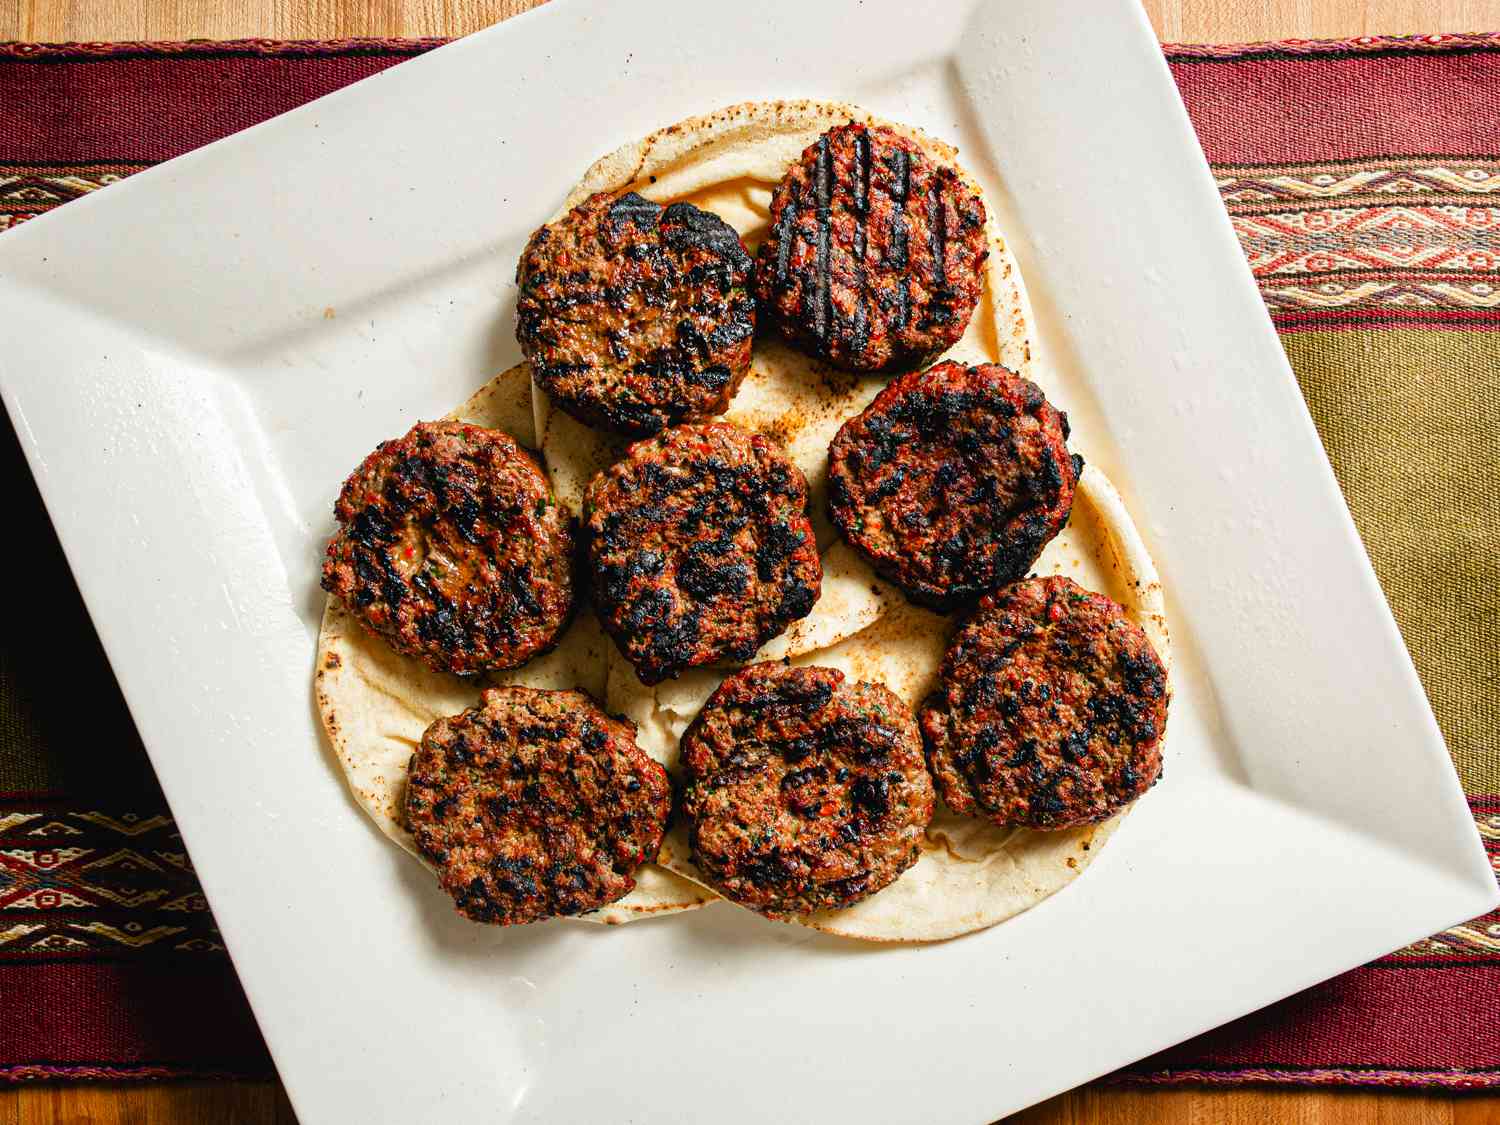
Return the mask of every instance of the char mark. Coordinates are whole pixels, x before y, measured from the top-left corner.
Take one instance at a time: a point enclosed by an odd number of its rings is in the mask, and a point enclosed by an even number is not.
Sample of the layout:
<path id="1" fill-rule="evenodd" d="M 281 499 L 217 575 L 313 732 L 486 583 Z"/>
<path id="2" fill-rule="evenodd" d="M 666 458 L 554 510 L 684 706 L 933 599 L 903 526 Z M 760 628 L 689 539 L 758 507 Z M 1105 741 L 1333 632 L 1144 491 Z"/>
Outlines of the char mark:
<path id="1" fill-rule="evenodd" d="M 854 782 L 850 794 L 853 804 L 877 818 L 885 815 L 889 809 L 889 784 L 885 777 L 861 777 Z"/>
<path id="2" fill-rule="evenodd" d="M 854 355 L 863 355 L 869 340 L 869 298 L 865 259 L 868 246 L 867 226 L 869 209 L 871 143 L 867 133 L 862 133 L 854 140 L 856 177 L 854 207 L 856 218 L 853 251 L 859 296 L 850 342 Z"/>
<path id="3" fill-rule="evenodd" d="M 905 327 L 910 315 L 909 282 L 905 274 L 909 255 L 906 209 L 910 185 L 910 155 L 903 149 L 899 149 L 888 158 L 888 166 L 891 173 L 889 192 L 892 204 L 888 258 L 890 265 L 900 273 L 896 293 L 896 306 L 893 324 L 898 330 Z"/>
<path id="4" fill-rule="evenodd" d="M 776 232 L 777 245 L 776 280 L 779 285 L 785 285 L 789 277 L 789 264 L 794 240 L 796 236 L 798 214 L 795 200 L 789 197 L 778 220 Z"/>
<path id="5" fill-rule="evenodd" d="M 742 700 L 737 700 L 736 705 L 747 713 L 754 713 L 774 707 L 786 707 L 811 711 L 819 710 L 827 706 L 833 695 L 833 686 L 824 682 L 816 682 L 806 686 L 792 683 L 770 687 Z"/>
<path id="6" fill-rule="evenodd" d="M 679 252 L 694 248 L 705 250 L 727 263 L 736 271 L 747 272 L 752 268 L 752 263 L 735 230 L 719 216 L 686 203 L 678 202 L 668 206 L 662 216 L 662 230 L 663 238 L 668 247 Z"/>
<path id="7" fill-rule="evenodd" d="M 929 250 L 931 255 L 932 283 L 934 294 L 946 294 L 948 290 L 945 259 L 946 245 L 946 210 L 943 204 L 943 188 L 946 181 L 942 178 L 935 178 L 928 193 Z"/>
<path id="8" fill-rule="evenodd" d="M 373 550 L 379 550 L 382 546 L 394 542 L 397 534 L 377 507 L 370 506 L 361 510 L 356 516 L 350 528 L 349 535 L 356 543 Z"/>
<path id="9" fill-rule="evenodd" d="M 831 321 L 831 265 L 830 261 L 831 233 L 832 159 L 826 135 L 819 139 L 814 184 L 816 215 L 818 224 L 816 237 L 815 278 L 814 331 L 819 340 L 827 337 Z"/>
<path id="10" fill-rule="evenodd" d="M 648 200 L 633 191 L 621 196 L 610 205 L 608 212 L 609 221 L 616 227 L 631 225 L 648 230 L 656 221 L 662 209 L 658 204 Z"/>

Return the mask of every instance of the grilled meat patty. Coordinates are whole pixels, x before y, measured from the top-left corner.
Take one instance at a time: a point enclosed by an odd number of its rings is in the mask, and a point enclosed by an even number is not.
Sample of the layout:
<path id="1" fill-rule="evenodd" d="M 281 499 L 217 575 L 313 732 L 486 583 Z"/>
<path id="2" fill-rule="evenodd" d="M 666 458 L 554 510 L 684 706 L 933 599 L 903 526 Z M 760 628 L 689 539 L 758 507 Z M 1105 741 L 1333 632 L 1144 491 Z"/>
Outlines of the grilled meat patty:
<path id="1" fill-rule="evenodd" d="M 997 365 L 966 366 L 948 362 L 897 377 L 858 415 L 843 424 L 830 447 L 830 516 L 845 538 L 881 573 L 919 603 L 945 612 L 996 587 L 1023 577 L 1069 519 L 1081 459 L 1070 457 L 1065 443 L 1069 432 L 1067 417 L 1049 404 L 1037 386 Z"/>
<path id="2" fill-rule="evenodd" d="M 380 444 L 344 483 L 334 509 L 339 528 L 327 546 L 321 582 L 365 627 L 382 636 L 398 651 L 419 658 L 434 669 L 462 674 L 517 666 L 555 646 L 574 608 L 574 520 L 555 500 L 538 462 L 505 433 L 459 422 L 419 423 L 403 437 Z"/>
<path id="3" fill-rule="evenodd" d="M 589 198 L 558 221 L 535 232 L 519 260 L 517 337 L 537 383 L 566 411 L 589 424 L 637 436 L 650 434 L 670 425 L 723 413 L 750 364 L 756 309 L 748 286 L 753 263 L 734 229 L 717 216 L 684 202 L 663 207 L 632 192 L 617 197 L 602 192 Z"/>
<path id="4" fill-rule="evenodd" d="M 936 164 L 914 142 L 889 128 L 851 123 L 831 129 L 805 150 L 777 187 L 771 205 L 769 234 L 757 253 L 754 288 L 762 315 L 798 346 L 839 367 L 870 373 L 919 364 L 946 350 L 962 336 L 982 290 L 982 267 L 988 255 L 983 200 L 950 168 Z"/>
<path id="5" fill-rule="evenodd" d="M 433 722 L 411 759 L 405 797 L 406 822 L 422 855 L 437 867 L 441 886 L 451 895 L 459 912 L 474 921 L 512 925 L 558 915 L 575 915 L 617 900 L 633 889 L 636 868 L 657 856 L 670 811 L 671 787 L 664 768 L 636 745 L 634 725 L 608 716 L 582 691 L 545 691 L 515 686 L 485 690 L 479 707 Z"/>
<path id="6" fill-rule="evenodd" d="M 807 488 L 803 474 L 768 440 L 723 422 L 675 427 L 631 446 L 622 460 L 594 477 L 586 492 L 586 542 L 595 604 L 601 621 L 645 684 L 654 684 L 696 665 L 749 659 L 762 644 L 811 611 L 821 588 L 821 566 L 813 531 L 806 514 Z"/>
<path id="7" fill-rule="evenodd" d="M 695 862 L 727 898 L 772 917 L 850 905 L 884 888 L 915 862 L 935 802 L 915 722 L 898 698 L 881 684 L 847 683 L 837 669 L 765 663 L 735 672 L 715 691 L 683 736 L 681 748 L 687 779 L 683 802 Z"/>
<path id="8" fill-rule="evenodd" d="M 955 812 L 989 818 L 998 824 L 1053 829 L 1103 821 L 1147 790 L 1159 778 L 1169 695 L 1165 669 L 1144 633 L 1115 602 L 1061 577 L 1029 578 L 986 596 L 952 641 L 941 666 L 939 687 L 924 703 L 919 717 L 932 774 L 944 802 Z"/>

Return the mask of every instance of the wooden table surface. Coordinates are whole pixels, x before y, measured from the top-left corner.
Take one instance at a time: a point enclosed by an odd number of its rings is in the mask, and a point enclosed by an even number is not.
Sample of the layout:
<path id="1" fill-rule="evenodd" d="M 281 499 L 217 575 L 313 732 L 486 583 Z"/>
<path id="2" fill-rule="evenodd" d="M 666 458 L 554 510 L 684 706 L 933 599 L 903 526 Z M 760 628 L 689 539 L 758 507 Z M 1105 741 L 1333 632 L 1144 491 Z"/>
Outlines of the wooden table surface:
<path id="1" fill-rule="evenodd" d="M 0 38 L 39 41 L 265 37 L 322 38 L 349 36 L 456 36 L 473 32 L 533 6 L 537 0 L 201 0 L 0 0 Z M 1083 1088 L 1060 1096 L 1010 1119 L 1028 1125 L 1258 1125 L 1284 1122 L 1299 1125 L 1500 1125 L 1500 1097 L 1382 1094 L 1346 1091 L 1172 1089 L 1139 1091 Z M 1294 37 L 1341 37 L 1371 34 L 1500 30 L 1500 0 L 1144 0 L 1160 39 L 1176 42 L 1236 42 Z M 89 1122 L 105 1125 L 184 1125 L 214 1122 L 289 1125 L 296 1119 L 279 1084 L 269 1082 L 30 1086 L 0 1092 L 0 1125 Z"/>

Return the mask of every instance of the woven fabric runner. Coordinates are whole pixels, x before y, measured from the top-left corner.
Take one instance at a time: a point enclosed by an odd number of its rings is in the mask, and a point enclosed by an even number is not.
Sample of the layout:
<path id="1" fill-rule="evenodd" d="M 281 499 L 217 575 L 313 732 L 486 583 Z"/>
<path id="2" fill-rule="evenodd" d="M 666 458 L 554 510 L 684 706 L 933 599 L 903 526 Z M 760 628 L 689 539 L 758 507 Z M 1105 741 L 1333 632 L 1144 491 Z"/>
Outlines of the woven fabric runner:
<path id="1" fill-rule="evenodd" d="M 1500 861 L 1500 206 L 1500 36 L 1477 35 L 1168 49 L 1169 61 L 1347 498 L 1441 723 L 1487 845 Z M 0 1080 L 269 1074 L 270 1062 L 9 428 L 0 435 L 0 457 L 14 503 L 13 541 L 27 544 L 25 602 L 0 636 L 0 997 Z M 0 230 L 432 48 L 431 42 L 356 40 L 318 43 L 0 44 Z M 1500 913 L 1444 932 L 1129 1069 L 1119 1081 L 1500 1087 Z"/>

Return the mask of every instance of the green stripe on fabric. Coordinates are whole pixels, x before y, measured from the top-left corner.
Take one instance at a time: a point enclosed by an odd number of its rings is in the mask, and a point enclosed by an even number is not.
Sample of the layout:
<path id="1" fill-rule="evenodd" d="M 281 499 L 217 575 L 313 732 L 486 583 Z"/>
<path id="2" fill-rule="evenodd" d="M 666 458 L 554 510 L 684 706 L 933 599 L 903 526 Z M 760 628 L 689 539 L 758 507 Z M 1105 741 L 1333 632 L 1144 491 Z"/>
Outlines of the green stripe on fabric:
<path id="1" fill-rule="evenodd" d="M 1500 793 L 1500 561 L 1494 543 L 1500 523 L 1500 333 L 1389 329 L 1289 333 L 1282 340 L 1355 520 L 1441 726 L 1466 791 L 1472 794 Z"/>

